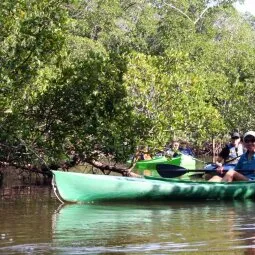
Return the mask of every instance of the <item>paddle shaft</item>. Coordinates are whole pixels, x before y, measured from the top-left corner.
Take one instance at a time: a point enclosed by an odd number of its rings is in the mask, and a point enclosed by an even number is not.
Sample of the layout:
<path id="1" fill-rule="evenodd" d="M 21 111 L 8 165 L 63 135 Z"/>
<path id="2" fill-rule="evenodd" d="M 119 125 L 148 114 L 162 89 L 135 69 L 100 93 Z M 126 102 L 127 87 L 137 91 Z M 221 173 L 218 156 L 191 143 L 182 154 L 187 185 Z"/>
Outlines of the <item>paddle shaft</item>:
<path id="1" fill-rule="evenodd" d="M 189 172 L 204 172 L 206 173 L 215 172 L 217 167 L 218 167 L 217 165 L 212 169 L 196 169 L 190 170 L 183 167 L 178 166 L 169 164 L 159 164 L 155 166 L 160 176 L 166 178 L 173 178 L 178 177 L 185 174 Z M 224 162 L 227 163 L 228 163 L 240 157 L 241 155 Z M 243 172 L 251 172 L 250 170 L 248 171 L 240 171 Z M 223 170 L 225 172 L 229 170 Z"/>
<path id="2" fill-rule="evenodd" d="M 212 173 L 216 171 L 216 169 L 187 169 L 173 165 L 165 164 L 160 164 L 156 166 L 158 172 L 161 177 L 168 178 L 173 178 L 181 176 L 189 172 L 200 173 Z M 244 173 L 248 173 L 246 172 L 254 173 L 254 171 L 252 170 L 240 170 L 237 172 Z M 222 170 L 225 172 L 230 171 L 228 170 Z"/>

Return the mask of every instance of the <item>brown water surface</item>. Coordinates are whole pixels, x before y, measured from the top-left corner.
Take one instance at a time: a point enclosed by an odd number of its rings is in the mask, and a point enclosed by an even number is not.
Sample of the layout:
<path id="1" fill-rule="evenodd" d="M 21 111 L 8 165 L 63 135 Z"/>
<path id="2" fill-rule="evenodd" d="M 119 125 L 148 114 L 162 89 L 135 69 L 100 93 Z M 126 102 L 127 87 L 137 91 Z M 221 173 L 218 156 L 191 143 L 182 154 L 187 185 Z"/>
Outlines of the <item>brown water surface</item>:
<path id="1" fill-rule="evenodd" d="M 76 254 L 225 254 L 255 254 L 255 203 L 251 201 L 239 202 L 235 201 L 227 202 L 214 201 L 198 202 L 169 202 L 147 203 L 116 203 L 96 205 L 92 204 L 82 205 L 77 204 L 61 206 L 48 188 L 40 188 L 26 195 L 7 196 L 0 201 L 0 254 L 12 255 L 29 254 L 65 255 Z"/>

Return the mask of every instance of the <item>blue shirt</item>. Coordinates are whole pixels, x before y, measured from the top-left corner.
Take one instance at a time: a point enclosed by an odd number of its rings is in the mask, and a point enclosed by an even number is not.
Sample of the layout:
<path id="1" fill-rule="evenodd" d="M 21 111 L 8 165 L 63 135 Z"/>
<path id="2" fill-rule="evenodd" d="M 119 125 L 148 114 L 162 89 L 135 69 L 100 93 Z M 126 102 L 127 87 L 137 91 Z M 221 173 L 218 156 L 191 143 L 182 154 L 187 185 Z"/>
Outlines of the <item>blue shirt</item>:
<path id="1" fill-rule="evenodd" d="M 179 150 L 182 154 L 187 155 L 193 156 L 193 153 L 191 149 L 189 148 L 180 148 Z"/>
<path id="2" fill-rule="evenodd" d="M 252 180 L 253 179 L 255 179 L 255 152 L 252 157 L 253 158 L 248 159 L 248 152 L 245 152 L 240 158 L 238 162 L 235 167 L 235 170 L 252 170 L 248 172 L 249 171 L 244 172 L 240 171 L 243 175 Z"/>

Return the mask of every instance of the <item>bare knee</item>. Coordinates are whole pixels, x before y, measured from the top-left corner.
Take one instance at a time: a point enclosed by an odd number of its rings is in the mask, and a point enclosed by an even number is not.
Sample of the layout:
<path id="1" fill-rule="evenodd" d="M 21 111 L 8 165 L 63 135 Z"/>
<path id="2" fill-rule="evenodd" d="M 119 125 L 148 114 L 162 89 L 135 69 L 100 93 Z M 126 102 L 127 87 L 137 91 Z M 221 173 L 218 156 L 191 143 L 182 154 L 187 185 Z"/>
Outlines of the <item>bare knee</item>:
<path id="1" fill-rule="evenodd" d="M 213 176 L 212 178 L 207 181 L 210 182 L 221 182 L 222 180 L 222 178 L 218 176 Z"/>
<path id="2" fill-rule="evenodd" d="M 229 170 L 228 172 L 227 170 L 226 176 L 228 176 L 232 178 L 234 177 L 237 172 L 234 170 Z"/>
<path id="3" fill-rule="evenodd" d="M 235 170 L 229 170 L 225 175 L 222 180 L 224 182 L 232 182 L 234 180 L 237 173 Z"/>

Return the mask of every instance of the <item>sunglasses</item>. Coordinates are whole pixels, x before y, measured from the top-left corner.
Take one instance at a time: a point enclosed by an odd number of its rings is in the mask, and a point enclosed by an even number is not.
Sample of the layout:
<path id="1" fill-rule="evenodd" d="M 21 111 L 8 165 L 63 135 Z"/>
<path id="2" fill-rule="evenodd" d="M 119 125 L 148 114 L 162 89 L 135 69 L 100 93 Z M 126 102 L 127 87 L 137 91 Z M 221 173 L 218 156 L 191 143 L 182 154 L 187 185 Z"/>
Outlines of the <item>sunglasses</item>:
<path id="1" fill-rule="evenodd" d="M 255 141 L 255 139 L 244 139 L 244 142 L 247 143 L 254 143 Z"/>
<path id="2" fill-rule="evenodd" d="M 239 139 L 241 137 L 232 137 L 232 139 Z"/>

